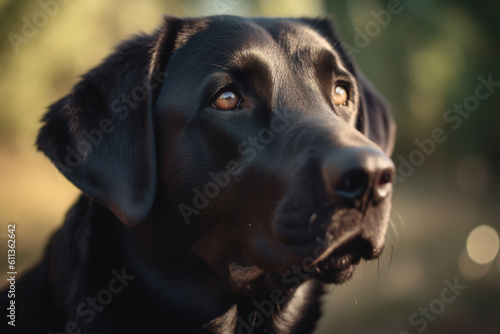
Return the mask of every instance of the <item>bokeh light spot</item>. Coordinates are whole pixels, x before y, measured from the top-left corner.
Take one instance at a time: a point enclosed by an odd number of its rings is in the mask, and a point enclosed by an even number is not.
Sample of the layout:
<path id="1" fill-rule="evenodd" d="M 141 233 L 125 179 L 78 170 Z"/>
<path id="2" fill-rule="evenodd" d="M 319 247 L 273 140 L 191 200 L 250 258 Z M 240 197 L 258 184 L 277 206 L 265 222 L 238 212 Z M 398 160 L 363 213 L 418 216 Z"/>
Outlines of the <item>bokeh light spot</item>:
<path id="1" fill-rule="evenodd" d="M 492 262 L 495 258 L 497 254 L 500 247 L 500 241 L 499 236 L 496 230 L 490 226 L 486 225 L 480 225 L 473 229 L 470 233 L 467 239 L 466 247 L 468 256 L 474 261 L 479 264 L 486 264 Z"/>

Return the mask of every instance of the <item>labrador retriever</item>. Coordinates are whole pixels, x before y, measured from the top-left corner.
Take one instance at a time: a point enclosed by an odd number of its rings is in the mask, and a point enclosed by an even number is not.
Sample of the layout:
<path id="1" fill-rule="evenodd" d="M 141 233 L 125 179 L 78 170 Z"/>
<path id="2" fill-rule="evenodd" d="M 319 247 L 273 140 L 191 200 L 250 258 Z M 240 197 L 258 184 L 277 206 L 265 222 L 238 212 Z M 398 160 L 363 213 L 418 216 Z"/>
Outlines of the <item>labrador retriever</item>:
<path id="1" fill-rule="evenodd" d="M 5 329 L 22 333 L 312 333 L 319 318 L 323 284 L 340 284 L 351 278 L 359 261 L 375 259 L 381 254 L 388 225 L 395 167 L 389 157 L 393 148 L 395 127 L 385 103 L 357 70 L 337 37 L 329 19 L 253 18 L 219 16 L 202 18 L 165 17 L 163 25 L 154 33 L 137 35 L 121 44 L 104 62 L 84 75 L 71 92 L 48 109 L 36 145 L 83 194 L 66 215 L 64 225 L 54 234 L 40 263 L 17 282 L 13 299 L 5 290 L 0 297 L 3 311 L 15 304 L 15 327 L 2 320 Z"/>

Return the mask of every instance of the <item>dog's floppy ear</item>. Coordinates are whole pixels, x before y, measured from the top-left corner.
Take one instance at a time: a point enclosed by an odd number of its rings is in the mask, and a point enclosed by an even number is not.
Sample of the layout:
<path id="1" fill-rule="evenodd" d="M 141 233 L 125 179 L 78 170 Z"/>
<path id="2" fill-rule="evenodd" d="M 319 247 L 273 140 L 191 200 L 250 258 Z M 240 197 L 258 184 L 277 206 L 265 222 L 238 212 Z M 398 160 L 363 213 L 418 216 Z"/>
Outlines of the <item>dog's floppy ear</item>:
<path id="1" fill-rule="evenodd" d="M 167 17 L 162 28 L 152 35 L 144 35 L 136 36 L 120 45 L 103 63 L 83 76 L 80 82 L 76 84 L 71 93 L 51 106 L 42 120 L 44 124 L 39 133 L 36 146 L 47 155 L 64 175 L 87 195 L 109 208 L 120 220 L 129 225 L 137 224 L 147 216 L 155 198 L 157 181 L 155 139 L 152 114 L 157 92 L 165 75 L 165 66 L 173 49 L 177 28 L 182 23 L 180 19 Z"/>
<path id="2" fill-rule="evenodd" d="M 349 53 L 339 40 L 331 17 L 316 19 L 301 19 L 300 21 L 309 25 L 325 37 L 339 54 L 344 64 L 349 71 L 354 74 L 358 81 L 358 87 L 361 107 L 359 111 L 359 118 L 356 127 L 375 143 L 380 146 L 387 155 L 391 155 L 394 147 L 396 126 L 389 109 L 386 103 L 369 82 L 356 68 L 349 55 Z"/>
<path id="3" fill-rule="evenodd" d="M 357 73 L 357 77 L 360 94 L 360 101 L 361 107 L 359 111 L 358 128 L 361 131 L 369 138 L 383 149 L 384 152 L 389 156 L 392 154 L 395 142 L 396 125 L 388 107 L 386 103 L 376 90 L 373 87 L 369 81 L 365 78 L 361 74 Z"/>

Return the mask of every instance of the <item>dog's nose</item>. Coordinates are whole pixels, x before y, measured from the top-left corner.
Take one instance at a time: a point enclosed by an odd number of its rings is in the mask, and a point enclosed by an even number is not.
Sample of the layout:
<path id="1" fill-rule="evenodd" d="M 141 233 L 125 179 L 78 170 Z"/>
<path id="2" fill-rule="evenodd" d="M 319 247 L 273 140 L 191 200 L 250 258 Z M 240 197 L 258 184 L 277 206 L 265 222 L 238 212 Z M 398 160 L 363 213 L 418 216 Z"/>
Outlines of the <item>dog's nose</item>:
<path id="1" fill-rule="evenodd" d="M 392 183 L 395 173 L 395 166 L 391 159 L 378 149 L 368 146 L 361 146 L 336 151 L 329 154 L 323 161 L 321 165 L 323 178 L 327 194 L 330 198 L 335 199 L 361 200 L 363 207 L 369 201 L 374 204 L 379 203 L 389 195 L 392 189 Z"/>

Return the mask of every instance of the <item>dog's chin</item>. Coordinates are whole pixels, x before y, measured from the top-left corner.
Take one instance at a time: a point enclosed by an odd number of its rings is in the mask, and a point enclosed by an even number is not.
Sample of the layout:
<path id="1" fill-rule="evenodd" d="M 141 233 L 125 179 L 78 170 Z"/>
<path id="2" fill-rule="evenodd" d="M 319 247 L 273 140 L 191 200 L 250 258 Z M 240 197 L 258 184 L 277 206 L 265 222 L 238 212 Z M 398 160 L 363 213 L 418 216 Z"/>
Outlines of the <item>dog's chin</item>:
<path id="1" fill-rule="evenodd" d="M 314 278 L 324 284 L 343 284 L 354 277 L 357 267 L 357 263 L 351 263 L 341 258 L 333 258 L 326 260 L 311 268 L 305 269 L 299 274 L 293 273 L 292 270 L 281 273 L 260 268 L 256 266 L 244 266 L 234 263 L 229 265 L 230 277 L 233 292 L 244 295 L 253 296 L 267 293 L 275 289 L 279 289 L 285 291 L 296 288 L 303 283 Z M 299 268 L 298 265 L 295 269 Z"/>

